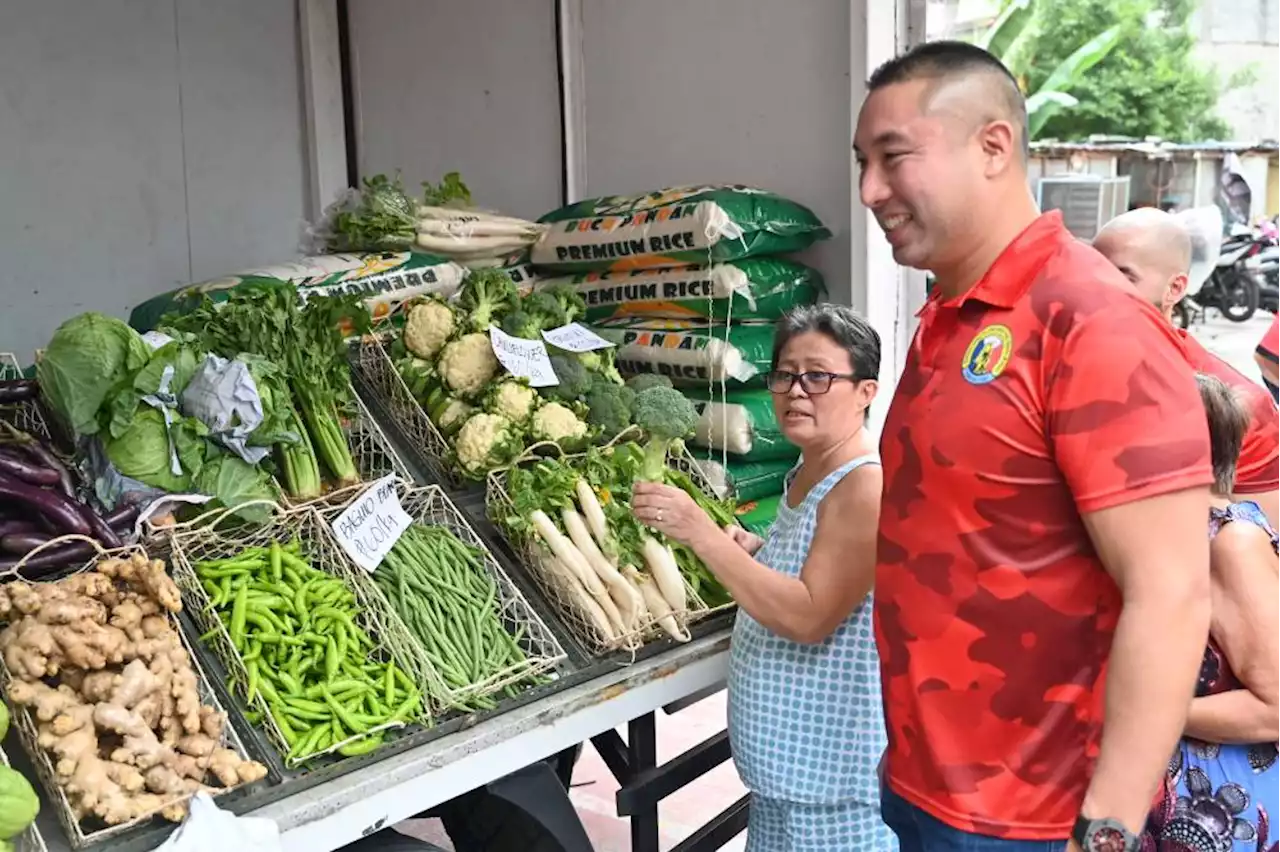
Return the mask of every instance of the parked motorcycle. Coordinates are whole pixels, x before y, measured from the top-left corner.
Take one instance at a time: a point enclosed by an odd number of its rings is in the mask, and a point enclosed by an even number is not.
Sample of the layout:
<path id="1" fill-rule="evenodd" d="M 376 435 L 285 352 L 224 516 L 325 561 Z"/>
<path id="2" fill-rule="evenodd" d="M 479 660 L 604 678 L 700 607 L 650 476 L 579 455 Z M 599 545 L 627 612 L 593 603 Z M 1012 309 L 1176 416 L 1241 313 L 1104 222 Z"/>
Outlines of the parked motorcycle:
<path id="1" fill-rule="evenodd" d="M 1184 327 L 1211 308 L 1216 309 L 1232 322 L 1244 322 L 1251 318 L 1260 306 L 1261 293 L 1251 260 L 1265 248 L 1264 240 L 1250 230 L 1239 230 L 1223 240 L 1219 256 L 1209 277 L 1198 291 L 1188 294 L 1175 308 L 1175 320 Z"/>

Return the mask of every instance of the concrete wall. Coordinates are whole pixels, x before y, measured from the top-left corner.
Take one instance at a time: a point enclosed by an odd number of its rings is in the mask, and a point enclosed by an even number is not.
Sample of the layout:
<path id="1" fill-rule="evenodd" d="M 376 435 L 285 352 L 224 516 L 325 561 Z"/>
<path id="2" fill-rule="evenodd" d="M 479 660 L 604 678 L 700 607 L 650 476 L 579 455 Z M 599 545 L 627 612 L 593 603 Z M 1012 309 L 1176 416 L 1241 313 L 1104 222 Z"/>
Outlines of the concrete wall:
<path id="1" fill-rule="evenodd" d="M 583 4 L 583 54 L 585 101 L 585 195 L 626 194 L 686 183 L 725 182 L 756 184 L 811 206 L 836 235 L 803 256 L 826 274 L 833 301 L 850 302 L 850 192 L 851 171 L 850 0 L 806 0 L 802 3 L 747 0 L 592 0 Z"/>
<path id="2" fill-rule="evenodd" d="M 0 259 L 0 350 L 13 350 L 25 363 L 63 319 L 87 309 L 125 315 L 137 301 L 190 281 L 292 256 L 298 240 L 304 196 L 295 0 L 94 0 L 6 0 L 0 34 Z"/>
<path id="3" fill-rule="evenodd" d="M 357 128 L 356 148 L 361 177 L 401 169 L 407 188 L 417 191 L 421 180 L 437 181 L 447 172 L 458 171 L 470 187 L 477 204 L 531 219 L 561 205 L 562 165 L 561 118 L 554 0 L 360 0 L 349 4 L 352 60 Z"/>

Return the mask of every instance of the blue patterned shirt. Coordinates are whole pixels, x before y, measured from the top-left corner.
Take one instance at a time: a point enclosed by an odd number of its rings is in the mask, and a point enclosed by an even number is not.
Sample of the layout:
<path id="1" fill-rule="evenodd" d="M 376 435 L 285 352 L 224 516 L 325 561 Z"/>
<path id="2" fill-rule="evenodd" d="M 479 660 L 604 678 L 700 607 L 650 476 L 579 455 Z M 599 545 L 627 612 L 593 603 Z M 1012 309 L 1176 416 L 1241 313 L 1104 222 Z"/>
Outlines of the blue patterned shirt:
<path id="1" fill-rule="evenodd" d="M 731 645 L 728 687 L 729 729 L 734 760 L 745 787 L 760 796 L 802 803 L 833 803 L 853 800 L 875 805 L 880 801 L 876 767 L 886 745 L 877 654 L 872 625 L 872 602 L 869 594 L 839 627 L 820 644 L 802 644 L 777 636 L 741 609 L 737 615 Z M 819 503 L 844 476 L 861 465 L 880 463 L 874 454 L 854 459 L 833 472 L 811 489 L 799 507 L 791 509 L 784 498 L 757 560 L 776 571 L 798 578 L 815 533 Z"/>

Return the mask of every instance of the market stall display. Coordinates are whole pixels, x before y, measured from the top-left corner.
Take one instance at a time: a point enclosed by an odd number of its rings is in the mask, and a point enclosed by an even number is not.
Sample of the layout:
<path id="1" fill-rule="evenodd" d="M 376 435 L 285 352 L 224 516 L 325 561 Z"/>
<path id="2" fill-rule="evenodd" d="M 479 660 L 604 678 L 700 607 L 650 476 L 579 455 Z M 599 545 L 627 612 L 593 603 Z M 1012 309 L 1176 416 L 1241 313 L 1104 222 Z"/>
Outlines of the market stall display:
<path id="1" fill-rule="evenodd" d="M 344 758 L 370 753 L 411 724 L 431 725 L 433 713 L 445 705 L 449 695 L 432 666 L 420 657 L 414 639 L 368 578 L 348 563 L 322 517 L 310 508 L 274 511 L 269 523 L 224 531 L 216 518 L 175 531 L 172 537 L 174 577 L 201 633 L 200 641 L 229 673 L 231 686 L 250 723 L 264 732 L 286 769 L 329 755 Z"/>
<path id="2" fill-rule="evenodd" d="M 628 501 L 633 482 L 654 479 L 685 488 L 717 522 L 732 522 L 732 511 L 706 494 L 700 483 L 690 476 L 687 459 L 679 452 L 667 457 L 669 439 L 658 438 L 643 446 L 631 440 L 558 458 L 526 458 L 510 468 L 489 474 L 486 497 L 487 512 L 585 646 L 599 653 L 636 648 L 661 633 L 678 642 L 688 641 L 688 624 L 732 602 L 716 580 L 689 550 L 668 542 L 636 521 Z"/>
<path id="3" fill-rule="evenodd" d="M 774 410 L 772 394 L 766 389 L 735 389 L 731 390 L 688 388 L 682 390 L 699 411 L 699 418 L 692 444 L 710 450 L 713 456 L 724 454 L 735 462 L 793 461 L 799 457 L 801 451 L 783 435 Z"/>
<path id="4" fill-rule="evenodd" d="M 190 794 L 201 788 L 224 792 L 265 778 L 266 767 L 249 759 L 178 626 L 176 614 L 182 610 L 182 600 L 162 561 L 150 559 L 141 548 L 101 552 L 79 572 L 61 580 L 39 583 L 16 581 L 0 586 L 0 684 L 14 708 L 13 721 L 72 844 L 77 848 L 112 837 L 156 815 L 173 822 L 182 820 Z"/>
<path id="5" fill-rule="evenodd" d="M 22 774 L 11 768 L 5 751 L 0 747 L 0 849 L 4 852 L 47 852 L 47 847 L 34 819 L 39 813 L 39 800 L 30 782 Z M 9 727 L 9 712 L 3 701 L 0 701 L 0 741 L 3 741 Z"/>
<path id="6" fill-rule="evenodd" d="M 373 583 L 418 643 L 422 655 L 434 666 L 449 691 L 447 705 L 460 710 L 492 710 L 502 698 L 513 698 L 527 688 L 545 683 L 567 653 L 464 517 L 438 486 L 416 487 L 401 483 L 396 486 L 399 503 L 414 522 L 402 535 L 373 573 Z M 327 513 L 334 516 L 343 507 L 333 507 Z"/>
<path id="7" fill-rule="evenodd" d="M 419 456 L 419 462 L 442 481 L 455 485 L 481 481 L 488 472 L 508 464 L 530 444 L 550 442 L 571 453 L 613 436 L 619 428 L 612 397 L 623 384 L 610 348 L 580 352 L 563 350 L 543 341 L 543 333 L 564 327 L 582 315 L 583 300 L 569 288 L 547 288 L 521 296 L 508 275 L 498 268 L 473 270 L 453 302 L 431 297 L 406 304 L 408 315 L 402 332 L 391 330 L 363 340 L 356 368 Z M 534 389 L 529 380 L 506 371 L 495 348 L 511 341 L 527 341 L 551 353 L 547 359 L 551 383 Z"/>

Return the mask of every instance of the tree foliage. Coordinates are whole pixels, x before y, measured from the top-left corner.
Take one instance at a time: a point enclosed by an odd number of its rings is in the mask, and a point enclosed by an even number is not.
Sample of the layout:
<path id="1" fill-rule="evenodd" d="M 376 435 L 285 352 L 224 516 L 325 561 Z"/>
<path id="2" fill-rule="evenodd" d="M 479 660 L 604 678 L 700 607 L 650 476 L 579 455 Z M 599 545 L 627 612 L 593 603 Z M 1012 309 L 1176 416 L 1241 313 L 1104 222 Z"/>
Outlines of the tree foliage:
<path id="1" fill-rule="evenodd" d="M 1196 0 L 1013 0 L 1006 8 L 1004 31 L 989 32 L 984 37 L 1020 81 L 1035 107 L 1031 117 L 1032 137 L 1078 140 L 1097 134 L 1139 137 L 1155 136 L 1180 142 L 1228 138 L 1231 129 L 1214 111 L 1223 86 L 1214 69 L 1194 57 L 1195 37 L 1189 26 Z M 1095 60 L 1071 74 L 1071 58 L 1091 49 Z M 1228 81 L 1227 86 L 1243 84 L 1244 77 Z"/>

